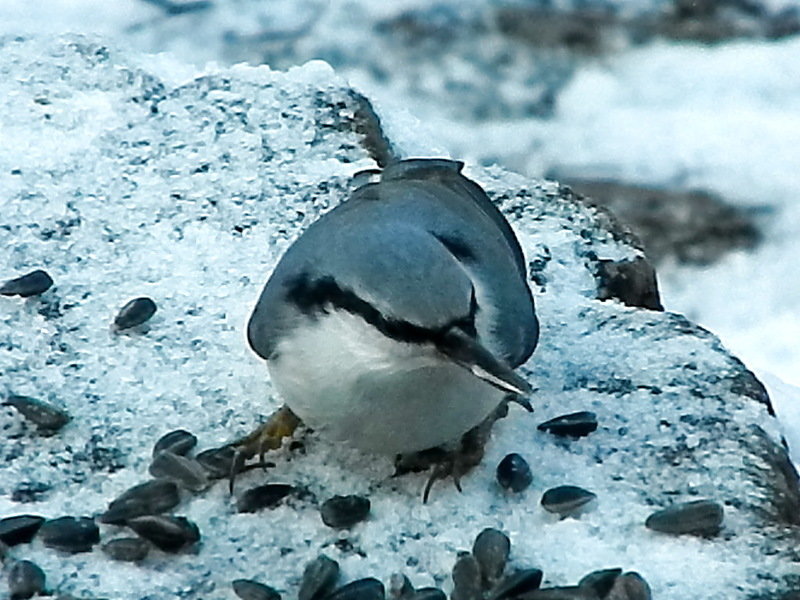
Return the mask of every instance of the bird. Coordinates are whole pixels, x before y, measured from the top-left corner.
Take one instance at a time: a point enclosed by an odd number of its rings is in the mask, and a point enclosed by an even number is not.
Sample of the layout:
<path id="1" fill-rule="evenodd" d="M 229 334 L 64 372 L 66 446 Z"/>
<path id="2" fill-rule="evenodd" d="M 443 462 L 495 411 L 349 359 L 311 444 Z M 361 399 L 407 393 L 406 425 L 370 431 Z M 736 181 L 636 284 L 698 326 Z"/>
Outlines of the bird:
<path id="1" fill-rule="evenodd" d="M 381 171 L 371 170 L 345 200 L 309 226 L 286 251 L 273 270 L 256 303 L 247 326 L 247 338 L 252 351 L 265 360 L 272 383 L 285 404 L 277 416 L 241 444 L 272 448 L 300 422 L 323 435 L 367 452 L 398 455 L 423 451 L 455 440 L 485 420 L 510 396 L 525 405 L 532 386 L 514 370 L 530 358 L 539 339 L 539 324 L 526 275 L 526 264 L 520 244 L 507 220 L 478 184 L 462 175 L 463 162 L 444 159 L 418 158 L 395 161 Z"/>

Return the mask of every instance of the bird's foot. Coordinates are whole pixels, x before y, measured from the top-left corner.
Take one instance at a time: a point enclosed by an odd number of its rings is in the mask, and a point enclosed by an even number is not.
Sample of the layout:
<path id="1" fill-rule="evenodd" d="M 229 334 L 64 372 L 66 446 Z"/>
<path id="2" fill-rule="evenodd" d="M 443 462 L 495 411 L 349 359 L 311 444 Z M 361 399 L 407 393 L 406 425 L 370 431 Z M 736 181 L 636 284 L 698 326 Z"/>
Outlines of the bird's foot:
<path id="1" fill-rule="evenodd" d="M 236 475 L 250 468 L 269 466 L 264 460 L 265 453 L 269 450 L 273 450 L 280 447 L 284 438 L 291 436 L 300 424 L 300 420 L 288 407 L 284 405 L 272 414 L 267 420 L 248 435 L 230 444 L 236 451 L 232 464 L 229 480 L 229 489 L 232 494 Z M 253 465 L 245 465 L 246 461 L 258 454 L 259 461 Z"/>
<path id="2" fill-rule="evenodd" d="M 466 432 L 454 446 L 449 448 L 442 446 L 414 453 L 399 455 L 395 463 L 396 474 L 431 469 L 431 473 L 424 489 L 422 502 L 427 503 L 433 484 L 438 480 L 452 477 L 455 487 L 461 492 L 461 478 L 481 462 L 494 422 L 506 416 L 508 412 L 508 401 L 504 401 L 478 425 Z"/>

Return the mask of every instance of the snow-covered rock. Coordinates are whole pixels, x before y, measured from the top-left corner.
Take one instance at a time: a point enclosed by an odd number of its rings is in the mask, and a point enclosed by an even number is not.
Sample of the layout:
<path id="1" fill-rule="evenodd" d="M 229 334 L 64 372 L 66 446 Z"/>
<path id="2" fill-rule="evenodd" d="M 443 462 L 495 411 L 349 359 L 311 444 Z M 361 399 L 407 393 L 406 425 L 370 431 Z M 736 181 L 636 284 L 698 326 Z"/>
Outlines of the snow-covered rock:
<path id="1" fill-rule="evenodd" d="M 184 68 L 165 59 L 119 51 L 101 40 L 74 37 L 56 40 L 5 38 L 0 43 L 0 246 L 0 274 L 8 279 L 42 267 L 56 283 L 39 298 L 0 298 L 0 393 L 32 396 L 67 409 L 73 420 L 53 436 L 43 437 L 10 407 L 0 407 L 0 515 L 97 516 L 121 491 L 146 480 L 152 445 L 164 432 L 183 427 L 198 436 L 200 450 L 240 437 L 279 405 L 261 363 L 246 346 L 243 324 L 280 252 L 315 218 L 346 197 L 351 175 L 374 166 L 376 130 L 362 99 L 321 62 L 283 72 L 247 67 L 224 68 L 188 77 Z M 277 467 L 239 476 L 239 490 L 268 481 L 302 485 L 309 492 L 272 510 L 238 515 L 223 483 L 185 499 L 175 512 L 197 522 L 203 538 L 196 551 L 173 556 L 155 551 L 142 564 L 115 564 L 98 550 L 69 556 L 43 546 L 40 540 L 11 548 L 14 558 L 33 560 L 45 570 L 50 588 L 67 595 L 122 598 L 231 598 L 230 581 L 242 577 L 258 579 L 293 597 L 305 563 L 323 552 L 340 562 L 346 579 L 405 572 L 416 586 L 448 586 L 453 561 L 484 527 L 496 527 L 511 536 L 513 567 L 541 567 L 547 585 L 571 585 L 591 570 L 616 566 L 641 573 L 658 599 L 777 598 L 797 586 L 800 493 L 764 388 L 712 335 L 679 315 L 598 300 L 600 263 L 632 261 L 640 257 L 627 231 L 556 183 L 530 180 L 499 168 L 467 167 L 465 173 L 483 186 L 508 216 L 525 250 L 542 330 L 540 346 L 521 371 L 536 388 L 533 416 L 516 409 L 496 424 L 482 464 L 463 480 L 464 493 L 439 482 L 428 505 L 419 501 L 426 474 L 394 476 L 390 459 L 363 454 L 309 434 L 302 453 L 284 448 L 272 457 Z M 716 538 L 672 537 L 645 529 L 646 516 L 665 505 L 706 497 L 724 504 L 725 522 Z M 335 494 L 369 495 L 372 516 L 349 531 L 337 532 L 322 525 L 317 505 Z M 544 490 L 563 484 L 579 485 L 598 495 L 596 506 L 578 518 L 557 519 L 538 505 Z M 545 419 L 582 409 L 596 412 L 600 427 L 586 438 L 565 441 L 535 428 Z M 511 451 L 521 453 L 533 467 L 533 485 L 518 495 L 506 495 L 495 482 L 495 465 Z M 140 328 L 116 333 L 110 326 L 119 308 L 136 296 L 150 296 L 159 306 L 154 318 Z M 392 126 L 423 148 L 431 144 L 396 115 Z M 117 526 L 101 525 L 103 542 L 123 534 Z"/>

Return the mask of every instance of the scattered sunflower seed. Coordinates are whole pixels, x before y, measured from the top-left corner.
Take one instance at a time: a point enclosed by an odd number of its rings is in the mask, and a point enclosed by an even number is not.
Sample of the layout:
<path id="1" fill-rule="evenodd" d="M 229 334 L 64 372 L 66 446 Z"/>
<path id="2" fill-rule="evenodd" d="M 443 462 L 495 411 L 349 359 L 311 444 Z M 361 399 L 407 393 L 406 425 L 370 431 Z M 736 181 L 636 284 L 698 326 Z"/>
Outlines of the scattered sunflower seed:
<path id="1" fill-rule="evenodd" d="M 157 479 L 165 479 L 174 481 L 188 490 L 198 492 L 207 488 L 210 484 L 204 468 L 194 459 L 179 455 L 169 450 L 161 450 L 155 455 L 148 469 L 150 474 Z"/>
<path id="2" fill-rule="evenodd" d="M 620 576 L 616 579 L 612 588 L 606 597 L 606 600 L 652 600 L 652 596 L 650 588 L 646 581 L 637 572 L 627 572 Z"/>
<path id="3" fill-rule="evenodd" d="M 33 515 L 17 515 L 0 519 L 0 541 L 9 546 L 13 546 L 24 543 L 30 542 L 45 521 L 44 517 Z"/>
<path id="4" fill-rule="evenodd" d="M 298 600 L 319 600 L 328 595 L 335 585 L 339 577 L 340 571 L 338 562 L 324 555 L 321 555 L 307 564 L 304 570 L 298 596 Z"/>
<path id="5" fill-rule="evenodd" d="M 445 593 L 441 589 L 433 587 L 424 587 L 416 590 L 412 596 L 410 596 L 409 600 L 447 600 Z"/>
<path id="6" fill-rule="evenodd" d="M 562 587 L 542 588 L 531 592 L 525 595 L 525 600 L 597 600 L 597 596 L 590 590 L 576 586 L 564 586 Z"/>
<path id="7" fill-rule="evenodd" d="M 397 600 L 409 598 L 414 592 L 413 585 L 407 576 L 401 573 L 395 573 L 390 576 L 389 585 L 389 597 Z"/>
<path id="8" fill-rule="evenodd" d="M 65 411 L 50 404 L 36 399 L 24 396 L 10 395 L 3 403 L 3 405 L 11 406 L 17 410 L 26 419 L 35 425 L 41 434 L 51 435 L 59 430 L 70 421 L 70 417 Z"/>
<path id="9" fill-rule="evenodd" d="M 161 550 L 173 553 L 178 552 L 192 545 L 200 540 L 200 532 L 196 524 L 184 517 L 153 515 L 147 515 L 128 520 L 126 524 L 139 535 L 152 543 Z"/>
<path id="10" fill-rule="evenodd" d="M 610 569 L 597 570 L 590 573 L 585 576 L 578 582 L 578 586 L 594 591 L 598 597 L 605 598 L 608 594 L 622 572 L 622 568 L 614 568 Z"/>
<path id="11" fill-rule="evenodd" d="M 489 596 L 489 600 L 505 600 L 521 596 L 539 588 L 543 577 L 543 573 L 540 569 L 532 568 L 519 571 L 504 578 L 492 591 Z"/>
<path id="12" fill-rule="evenodd" d="M 207 476 L 211 479 L 220 479 L 229 477 L 231 473 L 236 454 L 236 450 L 230 446 L 224 446 L 222 447 L 209 449 L 199 453 L 194 459 L 207 471 Z"/>
<path id="13" fill-rule="evenodd" d="M 36 270 L 17 278 L 6 281 L 0 288 L 0 295 L 11 296 L 17 295 L 21 297 L 28 297 L 41 294 L 47 290 L 53 285 L 53 281 L 49 274 L 42 270 Z"/>
<path id="14" fill-rule="evenodd" d="M 335 496 L 325 501 L 322 505 L 320 511 L 322 521 L 328 526 L 334 528 L 348 528 L 366 519 L 370 511 L 371 504 L 368 498 L 356 495 L 349 495 L 345 496 Z"/>
<path id="15" fill-rule="evenodd" d="M 260 583 L 253 580 L 241 579 L 237 579 L 232 582 L 233 589 L 237 596 L 243 600 L 281 600 L 281 595 L 274 588 Z"/>
<path id="16" fill-rule="evenodd" d="M 385 600 L 385 590 L 382 582 L 374 578 L 364 578 L 349 583 L 334 591 L 327 596 L 325 600 Z"/>
<path id="17" fill-rule="evenodd" d="M 452 571 L 452 578 L 454 587 L 451 596 L 451 600 L 482 600 L 482 579 L 480 566 L 475 557 L 471 553 L 463 552 L 457 558 Z"/>
<path id="18" fill-rule="evenodd" d="M 45 546 L 69 553 L 90 552 L 93 546 L 99 542 L 99 529 L 92 518 L 84 517 L 77 517 L 66 516 L 44 522 L 37 534 Z"/>
<path id="19" fill-rule="evenodd" d="M 237 499 L 237 511 L 240 513 L 252 513 L 267 508 L 274 508 L 287 496 L 296 491 L 296 487 L 286 484 L 267 484 L 248 489 Z"/>
<path id="20" fill-rule="evenodd" d="M 566 485 L 549 489 L 544 494 L 541 500 L 541 504 L 546 511 L 558 514 L 562 517 L 577 515 L 581 510 L 585 506 L 597 497 L 594 493 L 576 486 Z"/>
<path id="21" fill-rule="evenodd" d="M 648 517 L 645 524 L 649 529 L 665 533 L 676 534 L 690 534 L 703 536 L 714 535 L 719 532 L 724 515 L 723 507 L 719 503 L 709 500 L 698 500 L 679 504 L 657 511 Z"/>
<path id="22" fill-rule="evenodd" d="M 129 562 L 135 562 L 143 560 L 149 552 L 150 547 L 146 541 L 141 538 L 127 537 L 129 538 L 118 538 L 110 541 L 102 545 L 101 548 L 106 555 L 115 560 Z"/>
<path id="23" fill-rule="evenodd" d="M 196 446 L 197 442 L 196 436 L 186 430 L 178 429 L 167 433 L 157 440 L 154 446 L 152 454 L 154 458 L 160 451 L 167 450 L 179 455 L 184 456 Z"/>
<path id="24" fill-rule="evenodd" d="M 510 551 L 510 540 L 505 534 L 496 529 L 486 528 L 477 536 L 473 545 L 472 553 L 480 566 L 484 588 L 492 587 L 502 575 L 506 565 Z"/>
<path id="25" fill-rule="evenodd" d="M 541 431 L 546 431 L 557 436 L 583 437 L 588 435 L 596 430 L 598 426 L 597 418 L 595 413 L 588 411 L 581 411 L 560 416 L 540 424 L 537 428 Z"/>
<path id="26" fill-rule="evenodd" d="M 21 560 L 14 563 L 11 567 L 8 574 L 8 583 L 9 593 L 11 600 L 25 600 L 44 591 L 46 578 L 44 573 L 40 567 L 31 561 L 25 560 Z"/>
<path id="27" fill-rule="evenodd" d="M 179 489 L 173 481 L 155 479 L 151 481 L 132 487 L 110 503 L 107 511 L 99 518 L 102 523 L 121 525 L 130 519 L 142 516 L 157 514 L 170 510 L 178 505 L 180 501 Z"/>
<path id="28" fill-rule="evenodd" d="M 144 323 L 154 315 L 157 309 L 156 305 L 153 300 L 147 297 L 139 297 L 131 300 L 122 307 L 114 320 L 114 325 L 120 330 L 131 328 Z"/>
<path id="29" fill-rule="evenodd" d="M 530 467 L 525 459 L 520 454 L 512 453 L 504 457 L 498 465 L 496 471 L 496 477 L 498 482 L 503 488 L 508 489 L 514 492 L 520 492 L 526 489 L 531 483 L 533 478 Z"/>

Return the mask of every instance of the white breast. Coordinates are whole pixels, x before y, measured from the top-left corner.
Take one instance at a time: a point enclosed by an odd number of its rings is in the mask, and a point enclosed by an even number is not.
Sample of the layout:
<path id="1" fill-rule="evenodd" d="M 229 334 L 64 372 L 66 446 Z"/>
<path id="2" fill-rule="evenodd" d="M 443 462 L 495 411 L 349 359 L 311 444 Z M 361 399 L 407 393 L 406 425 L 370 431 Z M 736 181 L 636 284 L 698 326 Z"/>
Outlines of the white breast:
<path id="1" fill-rule="evenodd" d="M 450 362 L 431 345 L 408 344 L 389 339 L 357 316 L 344 311 L 333 310 L 305 323 L 277 345 L 277 357 L 267 363 L 274 384 L 287 405 L 308 425 L 335 439 L 344 440 L 361 449 L 381 453 L 399 453 L 417 451 L 452 441 L 483 420 L 502 401 L 503 393 L 478 378 L 463 368 Z"/>

